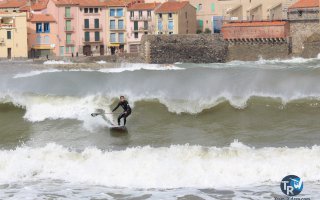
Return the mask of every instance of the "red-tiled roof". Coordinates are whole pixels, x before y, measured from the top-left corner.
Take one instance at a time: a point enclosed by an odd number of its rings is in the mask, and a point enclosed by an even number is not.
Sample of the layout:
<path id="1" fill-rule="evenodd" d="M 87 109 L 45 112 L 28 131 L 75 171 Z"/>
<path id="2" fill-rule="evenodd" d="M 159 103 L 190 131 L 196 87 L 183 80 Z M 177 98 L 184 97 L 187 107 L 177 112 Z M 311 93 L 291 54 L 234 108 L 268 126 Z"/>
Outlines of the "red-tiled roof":
<path id="1" fill-rule="evenodd" d="M 266 26 L 282 26 L 286 24 L 288 22 L 282 21 L 256 21 L 254 22 L 234 22 L 228 23 L 223 25 L 223 27 L 249 27 Z"/>
<path id="2" fill-rule="evenodd" d="M 38 0 L 38 1 L 34 3 L 33 2 L 31 6 L 28 5 L 28 6 L 21 7 L 20 10 L 23 11 L 28 11 L 30 10 L 39 11 L 47 8 L 47 3 L 48 5 L 49 0 Z"/>
<path id="3" fill-rule="evenodd" d="M 186 1 L 182 1 L 180 2 L 172 1 L 168 1 L 170 2 L 166 2 L 160 5 L 160 7 L 159 7 L 154 11 L 157 13 L 163 13 L 176 12 L 180 10 L 190 2 Z"/>
<path id="4" fill-rule="evenodd" d="M 54 0 L 54 3 L 59 6 L 60 5 L 78 5 L 79 4 L 79 0 Z"/>
<path id="5" fill-rule="evenodd" d="M 31 17 L 30 22 L 54 22 L 56 21 L 52 15 L 48 14 L 35 14 Z"/>
<path id="6" fill-rule="evenodd" d="M 104 1 L 96 0 L 79 0 L 79 4 L 80 6 L 93 7 L 100 7 L 105 6 L 108 4 Z"/>
<path id="7" fill-rule="evenodd" d="M 123 0 L 109 0 L 107 1 L 106 2 L 107 6 L 110 7 L 118 7 L 116 6 L 122 7 L 128 5 L 126 4 L 128 3 Z"/>
<path id="8" fill-rule="evenodd" d="M 20 8 L 22 6 L 26 5 L 27 1 L 25 0 L 12 0 L 8 1 L 5 2 L 1 3 L 0 4 L 0 8 Z"/>
<path id="9" fill-rule="evenodd" d="M 134 4 L 127 9 L 129 10 L 152 10 L 159 6 L 161 4 L 159 3 L 136 3 L 138 4 Z"/>
<path id="10" fill-rule="evenodd" d="M 310 8 L 319 7 L 319 0 L 301 0 L 297 2 L 296 3 L 289 7 L 289 9 L 302 8 Z"/>

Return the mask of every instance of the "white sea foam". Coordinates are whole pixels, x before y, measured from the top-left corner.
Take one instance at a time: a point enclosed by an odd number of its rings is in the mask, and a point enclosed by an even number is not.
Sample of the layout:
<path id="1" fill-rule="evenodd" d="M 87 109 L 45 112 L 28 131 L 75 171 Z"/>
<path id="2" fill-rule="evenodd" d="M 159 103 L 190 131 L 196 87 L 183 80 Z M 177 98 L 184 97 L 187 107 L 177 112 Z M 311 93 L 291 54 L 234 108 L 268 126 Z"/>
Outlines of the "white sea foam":
<path id="1" fill-rule="evenodd" d="M 108 62 L 101 60 L 96 62 L 98 64 L 106 64 Z"/>
<path id="2" fill-rule="evenodd" d="M 32 71 L 25 73 L 20 73 L 13 76 L 13 78 L 22 78 L 35 76 L 45 73 L 59 72 L 62 70 L 54 69 L 49 69 L 47 70 L 38 70 Z"/>
<path id="3" fill-rule="evenodd" d="M 178 67 L 174 65 L 164 65 L 152 64 L 134 63 L 132 64 L 126 63 L 122 64 L 121 65 L 121 66 L 114 68 L 106 68 L 99 70 L 100 72 L 109 73 L 118 73 L 126 71 L 146 70 L 157 70 L 155 71 L 164 70 L 184 70 L 184 68 Z"/>
<path id="4" fill-rule="evenodd" d="M 0 150 L 0 182 L 24 181 L 42 179 L 57 179 L 75 183 L 96 184 L 113 187 L 160 188 L 171 188 L 188 187 L 205 188 L 242 187 L 253 185 L 270 184 L 278 183 L 285 175 L 294 174 L 299 176 L 305 181 L 320 181 L 320 147 L 316 146 L 309 148 L 305 147 L 297 148 L 267 148 L 255 149 L 236 141 L 228 147 L 223 148 L 182 145 L 173 145 L 169 147 L 153 148 L 148 146 L 131 148 L 121 151 L 104 151 L 94 148 L 87 148 L 81 152 L 74 151 L 55 144 L 49 144 L 42 148 L 20 147 L 15 150 Z"/>
<path id="5" fill-rule="evenodd" d="M 49 60 L 47 61 L 46 61 L 42 64 L 49 65 L 64 64 L 73 64 L 73 63 L 69 61 L 55 60 Z"/>

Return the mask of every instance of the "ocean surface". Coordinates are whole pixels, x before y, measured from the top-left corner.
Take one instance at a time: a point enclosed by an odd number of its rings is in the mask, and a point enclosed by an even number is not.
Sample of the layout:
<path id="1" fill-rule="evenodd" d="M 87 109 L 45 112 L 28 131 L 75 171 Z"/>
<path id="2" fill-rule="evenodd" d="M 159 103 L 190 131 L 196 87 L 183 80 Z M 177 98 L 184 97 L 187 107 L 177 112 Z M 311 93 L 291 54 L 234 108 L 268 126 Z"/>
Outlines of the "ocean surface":
<path id="1" fill-rule="evenodd" d="M 304 188 L 299 197 L 315 199 L 320 199 L 320 58 L 309 59 L 296 58 L 288 60 L 261 60 L 254 62 L 244 62 L 236 61 L 224 64 L 197 64 L 177 63 L 173 65 L 127 64 L 114 64 L 112 68 L 103 66 L 111 63 L 99 62 L 94 70 L 77 68 L 77 64 L 58 62 L 47 62 L 43 65 L 34 64 L 30 61 L 22 62 L 0 62 L 0 199 L 177 199 L 186 200 L 209 199 L 273 199 L 278 196 L 284 197 L 280 188 L 280 183 L 283 177 L 292 174 L 299 176 L 304 181 Z M 132 115 L 127 119 L 127 132 L 109 131 L 110 124 L 100 116 L 94 117 L 90 115 L 97 109 L 104 109 L 108 114 L 116 104 L 120 95 L 125 95 L 133 109 Z M 111 121 L 116 121 L 117 113 L 105 115 Z M 57 69 L 55 65 L 68 65 L 73 69 Z"/>

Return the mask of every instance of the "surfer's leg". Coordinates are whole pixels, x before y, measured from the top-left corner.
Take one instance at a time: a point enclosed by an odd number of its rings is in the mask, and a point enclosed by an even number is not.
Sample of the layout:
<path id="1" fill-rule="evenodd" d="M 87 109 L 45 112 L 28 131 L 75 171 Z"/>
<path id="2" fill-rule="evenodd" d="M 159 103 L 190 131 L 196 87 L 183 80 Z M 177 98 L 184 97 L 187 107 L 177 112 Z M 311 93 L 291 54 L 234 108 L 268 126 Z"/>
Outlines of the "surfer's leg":
<path id="1" fill-rule="evenodd" d="M 124 116 L 124 113 L 121 113 L 118 118 L 118 126 L 120 126 L 120 122 L 121 118 L 125 117 Z"/>
<path id="2" fill-rule="evenodd" d="M 123 119 L 124 117 L 124 127 L 126 124 L 126 118 L 132 113 L 130 112 L 126 112 L 128 113 L 124 114 Z"/>

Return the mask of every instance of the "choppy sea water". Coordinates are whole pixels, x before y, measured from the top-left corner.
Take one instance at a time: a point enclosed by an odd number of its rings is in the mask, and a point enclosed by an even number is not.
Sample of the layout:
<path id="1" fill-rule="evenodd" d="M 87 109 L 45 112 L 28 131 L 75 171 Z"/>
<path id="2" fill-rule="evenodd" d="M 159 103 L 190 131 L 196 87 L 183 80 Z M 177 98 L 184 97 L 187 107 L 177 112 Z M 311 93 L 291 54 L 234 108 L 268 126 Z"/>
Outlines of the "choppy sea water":
<path id="1" fill-rule="evenodd" d="M 298 175 L 304 182 L 304 190 L 298 197 L 320 199 L 320 122 L 320 60 L 295 58 L 290 60 L 280 60 L 249 62 L 234 62 L 223 64 L 196 64 L 178 63 L 174 65 L 124 64 L 105 69 L 102 62 L 98 63 L 99 69 L 92 70 L 75 68 L 70 71 L 47 66 L 43 68 L 30 62 L 0 62 L 0 199 L 206 199 L 273 199 L 278 196 L 283 196 L 279 185 L 283 177 L 290 174 Z M 115 132 L 109 130 L 109 124 L 100 117 L 91 117 L 91 113 L 100 107 L 109 113 L 116 104 L 119 95 L 125 95 L 134 109 L 127 123 L 128 132 Z M 111 121 L 116 121 L 117 114 L 105 116 Z"/>

